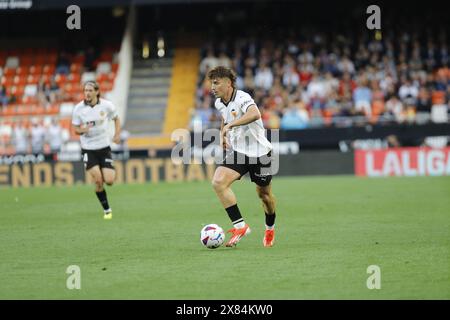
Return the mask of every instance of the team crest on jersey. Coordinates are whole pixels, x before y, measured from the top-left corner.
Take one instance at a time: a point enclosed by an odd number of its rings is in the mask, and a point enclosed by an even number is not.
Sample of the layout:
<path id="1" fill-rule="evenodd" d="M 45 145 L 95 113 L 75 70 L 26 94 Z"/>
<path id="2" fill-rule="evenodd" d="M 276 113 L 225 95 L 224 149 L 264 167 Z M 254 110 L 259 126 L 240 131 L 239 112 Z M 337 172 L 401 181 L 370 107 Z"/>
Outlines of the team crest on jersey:
<path id="1" fill-rule="evenodd" d="M 234 109 L 231 110 L 231 115 L 234 117 L 238 116 L 237 115 L 237 111 Z"/>
<path id="2" fill-rule="evenodd" d="M 100 116 L 103 117 L 105 116 L 105 112 L 104 111 L 100 111 Z"/>

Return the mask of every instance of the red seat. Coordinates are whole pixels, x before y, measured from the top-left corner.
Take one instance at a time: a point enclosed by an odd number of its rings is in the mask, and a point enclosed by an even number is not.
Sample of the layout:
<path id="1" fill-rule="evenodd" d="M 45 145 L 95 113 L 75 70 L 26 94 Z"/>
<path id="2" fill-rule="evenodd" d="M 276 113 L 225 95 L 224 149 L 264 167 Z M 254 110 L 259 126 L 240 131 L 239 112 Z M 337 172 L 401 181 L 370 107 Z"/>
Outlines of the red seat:
<path id="1" fill-rule="evenodd" d="M 5 68 L 3 71 L 3 76 L 10 77 L 15 75 L 16 73 L 16 69 L 10 68 Z"/>
<path id="2" fill-rule="evenodd" d="M 28 96 L 24 96 L 22 100 L 23 104 L 28 105 L 37 104 L 38 102 L 37 98 L 35 97 Z"/>
<path id="3" fill-rule="evenodd" d="M 64 83 L 66 82 L 66 75 L 62 74 L 57 74 L 55 77 L 55 82 L 60 86 Z"/>
<path id="4" fill-rule="evenodd" d="M 28 76 L 27 75 L 23 75 L 21 76 L 15 76 L 13 82 L 15 86 L 25 86 L 27 84 L 28 80 Z"/>
<path id="5" fill-rule="evenodd" d="M 52 75 L 54 74 L 56 69 L 55 65 L 45 64 L 47 65 L 44 65 L 43 69 L 43 73 L 47 75 Z"/>
<path id="6" fill-rule="evenodd" d="M 78 75 L 81 71 L 82 67 L 82 63 L 74 62 L 76 63 L 72 63 L 70 68 L 70 72 L 73 73 L 78 73 Z"/>
<path id="7" fill-rule="evenodd" d="M 71 73 L 68 78 L 69 82 L 73 84 L 74 85 L 79 85 L 81 82 L 81 75 L 78 73 Z"/>
<path id="8" fill-rule="evenodd" d="M 17 97 L 22 97 L 24 93 L 24 86 L 22 85 L 16 85 L 11 88 L 11 94 Z"/>
<path id="9" fill-rule="evenodd" d="M 8 87 L 13 85 L 14 83 L 14 78 L 11 77 L 7 77 L 3 76 L 0 81 L 1 85 Z"/>
<path id="10" fill-rule="evenodd" d="M 34 75 L 41 75 L 43 71 L 43 69 L 42 65 L 33 65 L 31 66 L 30 66 L 29 70 L 29 74 Z"/>
<path id="11" fill-rule="evenodd" d="M 28 75 L 29 69 L 28 67 L 24 67 L 23 66 L 19 67 L 16 71 L 16 75 L 21 76 L 23 76 Z"/>
<path id="12" fill-rule="evenodd" d="M 34 75 L 29 75 L 27 78 L 27 83 L 30 84 L 38 84 L 39 80 L 40 80 L 40 76 Z"/>

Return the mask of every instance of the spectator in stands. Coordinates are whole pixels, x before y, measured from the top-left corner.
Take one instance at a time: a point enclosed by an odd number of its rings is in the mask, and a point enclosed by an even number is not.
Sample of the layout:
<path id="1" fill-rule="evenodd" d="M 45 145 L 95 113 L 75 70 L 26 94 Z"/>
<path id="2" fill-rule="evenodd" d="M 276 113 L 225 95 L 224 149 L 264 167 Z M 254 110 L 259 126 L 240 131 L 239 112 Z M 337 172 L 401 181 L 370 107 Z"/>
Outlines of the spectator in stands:
<path id="1" fill-rule="evenodd" d="M 272 71 L 269 67 L 269 66 L 264 64 L 260 64 L 260 65 L 256 72 L 255 77 L 255 85 L 257 88 L 261 88 L 267 91 L 272 87 L 273 81 L 273 75 Z"/>
<path id="2" fill-rule="evenodd" d="M 206 74 L 210 68 L 211 69 L 219 65 L 219 61 L 215 55 L 214 56 L 214 51 L 210 48 L 208 48 L 206 57 L 203 58 L 200 64 L 199 70 L 200 70 L 201 75 L 206 75 Z"/>
<path id="3" fill-rule="evenodd" d="M 9 98 L 7 94 L 6 87 L 2 85 L 0 85 L 0 105 L 2 106 L 6 106 L 9 102 Z"/>
<path id="4" fill-rule="evenodd" d="M 290 106 L 284 110 L 284 113 L 281 119 L 280 126 L 281 129 L 287 129 L 285 130 L 294 129 L 303 129 L 307 128 L 309 120 L 309 115 L 305 105 L 300 98 L 296 98 Z"/>
<path id="5" fill-rule="evenodd" d="M 128 149 L 128 140 L 130 136 L 130 132 L 124 129 L 122 129 L 120 135 L 120 149 L 123 151 L 127 151 Z"/>
<path id="6" fill-rule="evenodd" d="M 61 100 L 62 96 L 61 95 L 61 90 L 55 79 L 55 77 L 52 77 L 50 81 L 50 83 L 48 87 L 49 93 L 49 102 L 52 104 Z"/>
<path id="7" fill-rule="evenodd" d="M 341 79 L 339 83 L 338 92 L 339 96 L 342 97 L 348 92 L 353 93 L 357 86 L 355 82 L 355 81 L 352 80 L 351 75 L 347 72 L 343 74 Z"/>
<path id="8" fill-rule="evenodd" d="M 398 123 L 402 123 L 405 119 L 404 108 L 402 103 L 398 98 L 396 95 L 392 95 L 386 102 L 385 107 L 385 112 L 382 114 L 388 119 L 392 119 L 392 118 L 398 122 Z"/>
<path id="9" fill-rule="evenodd" d="M 44 82 L 42 76 L 38 83 L 37 88 L 37 97 L 40 104 L 40 105 L 45 106 L 50 102 L 50 93 L 48 84 Z"/>
<path id="10" fill-rule="evenodd" d="M 327 89 L 323 80 L 321 76 L 318 72 L 314 72 L 314 73 L 306 89 L 310 105 L 314 109 L 324 109 L 325 105 L 325 101 L 327 94 Z"/>
<path id="11" fill-rule="evenodd" d="M 243 82 L 244 87 L 243 89 L 244 91 L 249 93 L 252 97 L 254 94 L 255 86 L 254 77 L 251 68 L 246 68 L 245 70 L 245 74 Z"/>
<path id="12" fill-rule="evenodd" d="M 355 72 L 355 68 L 353 63 L 349 58 L 348 56 L 344 56 L 341 60 L 341 61 L 338 62 L 337 67 L 341 74 L 347 72 L 351 74 L 354 74 Z"/>
<path id="13" fill-rule="evenodd" d="M 420 112 L 427 112 L 429 113 L 431 109 L 431 99 L 429 91 L 425 87 L 421 87 L 419 90 L 417 102 L 417 111 Z"/>
<path id="14" fill-rule="evenodd" d="M 63 51 L 59 53 L 58 60 L 57 60 L 55 73 L 57 74 L 61 74 L 68 75 L 70 72 L 70 61 L 68 55 L 64 52 Z"/>
<path id="15" fill-rule="evenodd" d="M 205 98 L 199 107 L 194 110 L 194 113 L 192 117 L 191 124 L 191 128 L 195 128 L 195 125 L 201 125 L 202 129 L 207 129 L 212 116 L 213 111 L 211 107 L 212 102 L 211 95 L 205 97 Z"/>
<path id="16" fill-rule="evenodd" d="M 390 148 L 396 148 L 401 147 L 401 144 L 397 136 L 395 135 L 390 135 L 386 137 L 386 141 L 387 141 L 389 149 Z"/>
<path id="17" fill-rule="evenodd" d="M 299 75 L 298 74 L 295 69 L 293 65 L 288 65 L 287 67 L 286 65 L 286 70 L 283 74 L 283 86 L 287 88 L 294 88 L 298 86 L 300 81 Z"/>
<path id="18" fill-rule="evenodd" d="M 291 105 L 285 102 L 288 95 L 292 99 L 300 92 L 301 99 L 307 106 L 310 111 L 309 127 L 329 123 L 329 119 L 338 119 L 340 125 L 364 124 L 368 121 L 376 121 L 390 118 L 396 122 L 414 121 L 423 123 L 425 119 L 429 119 L 431 103 L 449 104 L 450 92 L 450 75 L 447 65 L 449 59 L 447 39 L 445 34 L 423 38 L 419 32 L 404 32 L 400 34 L 393 31 L 379 40 L 362 36 L 354 38 L 349 34 L 340 34 L 334 33 L 329 37 L 319 32 L 304 31 L 304 37 L 283 29 L 280 40 L 273 37 L 240 37 L 234 44 L 227 42 L 234 50 L 233 65 L 241 65 L 241 71 L 238 83 L 247 91 L 254 89 L 254 98 L 260 107 L 264 123 L 272 129 L 284 116 Z M 364 115 L 348 119 L 341 118 L 356 115 Z M 290 117 L 289 111 L 285 119 Z"/>
<path id="19" fill-rule="evenodd" d="M 32 121 L 32 127 L 30 131 L 32 153 L 34 154 L 38 154 L 43 152 L 44 150 L 45 134 L 45 129 L 41 123 L 40 124 L 38 120 L 34 119 Z"/>
<path id="20" fill-rule="evenodd" d="M 15 150 L 16 154 L 24 154 L 28 153 L 29 147 L 29 136 L 27 131 L 25 127 L 23 126 L 22 122 L 17 122 L 14 128 L 13 133 L 12 140 Z"/>
<path id="21" fill-rule="evenodd" d="M 89 46 L 85 53 L 84 67 L 84 71 L 88 72 L 96 70 L 95 69 L 94 63 L 97 58 L 97 54 L 95 49 L 93 46 Z"/>
<path id="22" fill-rule="evenodd" d="M 64 140 L 63 130 L 59 124 L 58 120 L 55 118 L 53 118 L 51 123 L 49 127 L 47 128 L 45 138 L 46 142 L 49 144 L 51 153 L 57 153 L 61 151 L 61 148 L 63 144 Z"/>
<path id="23" fill-rule="evenodd" d="M 217 60 L 218 65 L 223 66 L 230 68 L 232 67 L 232 62 L 230 58 L 228 57 L 224 51 L 221 51 Z"/>
<path id="24" fill-rule="evenodd" d="M 361 115 L 370 116 L 371 114 L 372 91 L 367 86 L 367 80 L 364 76 L 359 79 L 357 88 L 353 91 L 353 98 L 355 105 L 355 110 L 357 114 Z"/>
<path id="25" fill-rule="evenodd" d="M 398 94 L 399 97 L 402 101 L 404 103 L 415 105 L 417 101 L 418 93 L 419 92 L 417 86 L 412 83 L 411 78 L 407 77 L 403 85 L 400 86 Z"/>

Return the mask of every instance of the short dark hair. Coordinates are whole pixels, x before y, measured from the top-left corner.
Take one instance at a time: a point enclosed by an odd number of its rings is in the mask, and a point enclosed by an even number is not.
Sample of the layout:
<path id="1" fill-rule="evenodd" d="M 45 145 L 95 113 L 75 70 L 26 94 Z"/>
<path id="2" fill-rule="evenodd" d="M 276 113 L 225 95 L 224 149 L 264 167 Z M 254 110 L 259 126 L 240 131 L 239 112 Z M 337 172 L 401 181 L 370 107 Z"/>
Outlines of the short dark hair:
<path id="1" fill-rule="evenodd" d="M 236 79 L 237 77 L 235 72 L 231 69 L 227 67 L 221 66 L 217 66 L 209 71 L 208 74 L 208 78 L 209 80 L 213 80 L 219 78 L 226 78 L 230 79 L 233 88 L 235 87 L 236 83 Z"/>

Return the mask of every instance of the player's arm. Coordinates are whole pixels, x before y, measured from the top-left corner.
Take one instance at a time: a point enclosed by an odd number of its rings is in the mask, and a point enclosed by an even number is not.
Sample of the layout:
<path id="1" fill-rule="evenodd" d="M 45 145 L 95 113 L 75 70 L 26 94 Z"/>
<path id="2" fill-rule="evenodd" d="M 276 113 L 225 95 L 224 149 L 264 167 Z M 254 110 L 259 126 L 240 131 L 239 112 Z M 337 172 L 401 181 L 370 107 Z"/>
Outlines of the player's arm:
<path id="1" fill-rule="evenodd" d="M 222 129 L 222 139 L 226 140 L 227 132 L 232 128 L 245 125 L 257 120 L 261 119 L 261 114 L 256 104 L 252 104 L 247 108 L 247 112 L 241 117 L 225 125 Z"/>
<path id="2" fill-rule="evenodd" d="M 221 133 L 220 140 L 220 147 L 221 145 L 223 149 L 228 149 L 229 147 L 228 143 L 227 142 L 226 136 L 225 136 L 222 134 Z M 220 129 L 223 134 L 223 129 L 225 125 L 224 123 L 224 119 L 222 117 L 221 122 L 221 124 Z"/>
<path id="3" fill-rule="evenodd" d="M 74 130 L 77 135 L 82 135 L 86 133 L 88 133 L 89 129 L 89 126 L 75 125 L 73 125 Z"/>
<path id="4" fill-rule="evenodd" d="M 90 128 L 91 127 L 85 124 L 84 124 L 79 116 L 77 110 L 79 109 L 75 108 L 72 115 L 72 127 L 74 128 L 74 132 L 78 135 L 82 135 L 88 133 Z"/>
<path id="5" fill-rule="evenodd" d="M 119 116 L 115 116 L 113 119 L 115 127 L 115 133 L 113 138 L 113 142 L 117 144 L 121 143 L 120 142 L 120 138 L 121 126 Z"/>
<path id="6" fill-rule="evenodd" d="M 229 127 L 227 128 L 230 129 L 237 126 L 245 125 L 260 119 L 261 117 L 259 110 L 255 104 L 251 104 L 247 109 L 243 116 L 227 124 L 225 127 Z"/>

